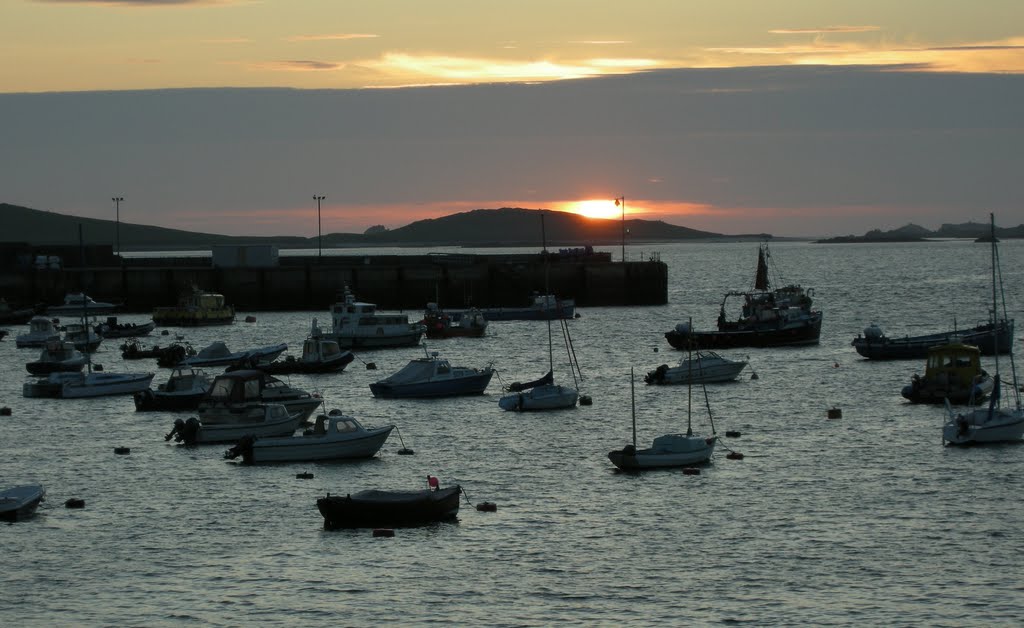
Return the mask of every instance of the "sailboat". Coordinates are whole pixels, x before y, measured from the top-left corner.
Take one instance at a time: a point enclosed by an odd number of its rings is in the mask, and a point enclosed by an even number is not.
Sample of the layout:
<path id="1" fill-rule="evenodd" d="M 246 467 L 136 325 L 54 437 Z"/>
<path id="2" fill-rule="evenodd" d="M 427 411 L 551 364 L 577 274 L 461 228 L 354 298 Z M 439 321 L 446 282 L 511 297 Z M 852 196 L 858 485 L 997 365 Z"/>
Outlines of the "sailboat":
<path id="1" fill-rule="evenodd" d="M 1012 389 L 1016 406 L 1012 408 L 1002 406 L 1001 384 L 998 345 L 995 352 L 994 386 L 988 403 L 977 406 L 963 413 L 954 414 L 948 402 L 947 407 L 948 417 L 943 427 L 943 444 L 958 445 L 1019 441 L 1024 435 L 1024 414 L 1012 350 L 1009 352 L 1012 380 Z M 995 234 L 994 215 L 990 213 L 993 321 L 997 315 L 1000 296 L 1002 301 L 1003 317 L 1008 320 L 996 239 Z"/>
<path id="2" fill-rule="evenodd" d="M 511 411 L 540 411 L 574 408 L 580 399 L 578 388 L 554 384 L 553 347 L 551 321 L 548 317 L 547 325 L 549 352 L 549 371 L 539 379 L 525 383 L 514 383 L 508 386 L 509 394 L 502 396 L 499 400 L 499 408 Z M 559 320 L 568 347 L 572 347 L 565 319 Z M 570 350 L 570 356 L 573 366 L 573 376 L 575 382 L 578 365 L 574 358 L 574 353 Z M 548 283 L 548 261 L 545 267 L 545 292 L 549 294 Z M 544 235 L 544 217 L 541 213 L 543 247 L 546 253 L 546 239 Z M 588 403 L 590 398 L 585 398 Z"/>
<path id="3" fill-rule="evenodd" d="M 154 373 L 109 373 L 93 370 L 89 352 L 83 352 L 86 358 L 87 373 L 75 372 L 51 372 L 46 378 L 23 383 L 23 397 L 81 398 L 134 393 L 149 389 Z M 87 330 L 88 303 L 83 300 L 81 310 L 82 326 Z M 82 228 L 79 224 L 79 240 L 82 247 Z"/>
<path id="4" fill-rule="evenodd" d="M 608 452 L 608 459 L 620 470 L 636 470 L 681 467 L 707 462 L 713 453 L 717 441 L 706 390 L 701 382 L 713 434 L 709 438 L 694 434 L 692 427 L 692 376 L 688 385 L 687 430 L 685 434 L 673 433 L 661 435 L 655 438 L 650 448 L 637 450 L 635 396 L 635 386 L 633 372 L 631 368 L 632 424 L 632 443 L 619 450 Z"/>

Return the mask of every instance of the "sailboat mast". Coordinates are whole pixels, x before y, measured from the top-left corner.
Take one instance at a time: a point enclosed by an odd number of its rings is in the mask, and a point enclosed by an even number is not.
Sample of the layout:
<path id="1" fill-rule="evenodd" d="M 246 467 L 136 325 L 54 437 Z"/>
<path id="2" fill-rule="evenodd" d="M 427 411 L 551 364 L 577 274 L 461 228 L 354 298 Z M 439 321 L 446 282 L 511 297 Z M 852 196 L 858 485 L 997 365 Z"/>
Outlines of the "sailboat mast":
<path id="1" fill-rule="evenodd" d="M 635 400 L 635 387 L 634 368 L 631 366 L 631 397 L 632 419 L 632 441 L 635 449 L 637 442 L 636 421 Z"/>
<path id="2" fill-rule="evenodd" d="M 546 309 L 548 299 L 550 295 L 549 282 L 549 268 L 550 262 L 547 255 L 546 244 L 545 216 L 542 211 L 540 215 L 542 226 L 542 255 L 544 255 L 545 283 L 544 305 Z M 551 315 L 546 314 L 549 351 L 549 372 L 553 373 L 553 352 L 552 343 L 553 345 L 551 326 Z"/>
<path id="3" fill-rule="evenodd" d="M 991 256 L 992 290 L 992 313 L 993 335 L 995 366 L 995 378 L 998 385 L 999 375 L 999 344 L 998 321 L 997 288 L 996 289 L 997 275 L 997 249 L 994 222 L 994 213 L 990 213 L 990 233 L 991 241 L 990 252 Z"/>
<path id="4" fill-rule="evenodd" d="M 84 283 L 83 281 L 81 293 L 82 297 L 81 322 L 85 336 L 85 347 L 83 352 L 86 358 L 87 373 L 91 374 L 91 355 L 89 349 L 89 328 L 87 324 L 87 298 Z M 83 233 L 83 227 L 81 223 L 78 224 L 78 231 L 80 251 L 80 258 L 84 267 L 85 255 Z"/>
<path id="5" fill-rule="evenodd" d="M 687 344 L 688 348 L 687 383 L 688 390 L 687 399 L 687 436 L 692 436 L 692 369 L 693 365 L 692 358 L 692 351 L 693 341 L 692 337 Z M 688 318 L 689 329 L 692 329 L 692 317 Z"/>

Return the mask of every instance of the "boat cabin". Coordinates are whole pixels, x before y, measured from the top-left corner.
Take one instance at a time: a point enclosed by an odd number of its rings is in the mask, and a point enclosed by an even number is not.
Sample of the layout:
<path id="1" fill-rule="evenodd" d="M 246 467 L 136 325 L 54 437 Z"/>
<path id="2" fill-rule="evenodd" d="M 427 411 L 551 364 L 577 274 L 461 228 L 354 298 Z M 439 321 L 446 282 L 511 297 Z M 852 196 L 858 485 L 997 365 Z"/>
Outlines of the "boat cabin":
<path id="1" fill-rule="evenodd" d="M 185 367 L 180 367 L 174 369 L 166 384 L 159 384 L 158 390 L 164 392 L 185 392 L 205 388 L 209 381 L 208 375 L 201 369 Z"/>
<path id="2" fill-rule="evenodd" d="M 316 419 L 312 434 L 315 435 L 340 434 L 362 431 L 361 425 L 353 418 L 332 412 L 330 415 L 319 415 Z"/>
<path id="3" fill-rule="evenodd" d="M 208 403 L 219 403 L 240 404 L 260 403 L 264 397 L 272 396 L 276 393 L 281 393 L 290 387 L 284 382 L 259 370 L 251 369 L 242 369 L 224 373 L 216 377 L 210 387 L 209 393 L 204 401 Z"/>
<path id="4" fill-rule="evenodd" d="M 954 342 L 948 344 L 936 346 L 929 349 L 925 375 L 926 380 L 940 384 L 957 384 L 965 386 L 969 386 L 982 371 L 980 360 L 980 349 L 975 346 Z"/>

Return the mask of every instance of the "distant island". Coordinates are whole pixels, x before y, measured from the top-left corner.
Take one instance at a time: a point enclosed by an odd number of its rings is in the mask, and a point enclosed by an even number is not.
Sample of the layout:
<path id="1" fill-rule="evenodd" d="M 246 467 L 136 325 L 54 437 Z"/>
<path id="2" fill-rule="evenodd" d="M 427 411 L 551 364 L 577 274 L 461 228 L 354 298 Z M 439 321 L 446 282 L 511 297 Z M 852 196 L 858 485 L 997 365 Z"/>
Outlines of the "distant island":
<path id="1" fill-rule="evenodd" d="M 762 233 L 731 235 L 702 231 L 652 220 L 630 219 L 624 220 L 593 219 L 570 213 L 539 209 L 502 208 L 498 209 L 479 209 L 434 219 L 421 220 L 396 229 L 376 225 L 361 233 L 330 233 L 322 235 L 322 246 L 330 248 L 391 246 L 406 247 L 442 246 L 475 247 L 521 246 L 551 246 L 618 245 L 622 240 L 625 227 L 627 244 L 655 242 L 710 240 L 744 241 L 772 239 L 771 235 Z M 274 236 L 234 236 L 196 232 L 74 216 L 0 203 L 0 231 L 3 242 L 35 245 L 77 245 L 79 224 L 83 227 L 85 241 L 92 244 L 112 244 L 117 240 L 123 250 L 175 250 L 208 249 L 215 245 L 273 245 L 282 249 L 317 248 L 318 237 Z"/>
<path id="2" fill-rule="evenodd" d="M 869 231 L 862 236 L 848 235 L 816 240 L 817 243 L 869 243 L 926 242 L 932 239 L 958 239 L 969 238 L 987 242 L 991 239 L 990 224 L 969 222 L 958 224 L 943 224 L 936 232 L 912 223 L 890 231 L 883 231 L 876 229 Z M 1024 238 L 1024 224 L 1015 227 L 1005 228 L 995 227 L 995 234 L 997 238 Z"/>

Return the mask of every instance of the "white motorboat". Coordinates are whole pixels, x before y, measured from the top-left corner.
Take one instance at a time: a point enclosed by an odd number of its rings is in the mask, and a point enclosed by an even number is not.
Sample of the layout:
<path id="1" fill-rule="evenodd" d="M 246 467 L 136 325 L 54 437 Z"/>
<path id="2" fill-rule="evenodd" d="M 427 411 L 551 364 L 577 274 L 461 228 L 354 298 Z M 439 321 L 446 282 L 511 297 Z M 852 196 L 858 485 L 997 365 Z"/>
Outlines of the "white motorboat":
<path id="1" fill-rule="evenodd" d="M 45 344 L 37 361 L 26 363 L 26 370 L 33 375 L 47 375 L 54 372 L 80 372 L 85 366 L 87 362 L 87 357 L 75 348 L 73 343 L 59 340 L 51 340 Z"/>
<path id="2" fill-rule="evenodd" d="M 16 346 L 19 348 L 26 348 L 41 347 L 45 346 L 48 341 L 60 339 L 60 333 L 56 326 L 51 319 L 45 316 L 38 315 L 31 318 L 29 322 L 29 332 L 16 336 Z"/>
<path id="3" fill-rule="evenodd" d="M 236 352 L 230 352 L 224 342 L 216 341 L 201 350 L 194 356 L 187 357 L 179 363 L 183 366 L 203 367 L 239 365 L 253 366 L 272 362 L 287 349 L 288 345 L 284 343 Z"/>
<path id="4" fill-rule="evenodd" d="M 173 370 L 167 382 L 159 385 L 156 391 L 150 388 L 134 394 L 134 401 L 137 411 L 164 410 L 196 410 L 210 388 L 211 378 L 201 369 L 190 367 L 178 367 Z"/>
<path id="5" fill-rule="evenodd" d="M 653 371 L 648 372 L 644 379 L 647 384 L 661 385 L 695 383 L 715 383 L 735 380 L 746 365 L 746 361 L 736 361 L 727 359 L 712 351 L 697 352 L 691 357 L 683 357 L 677 366 L 671 367 L 665 364 L 661 365 Z"/>
<path id="6" fill-rule="evenodd" d="M 227 372 L 216 376 L 207 395 L 200 402 L 198 409 L 199 419 L 206 425 L 235 422 L 248 414 L 258 414 L 261 404 L 282 404 L 292 413 L 298 413 L 300 422 L 305 422 L 322 402 L 320 398 L 300 389 L 292 387 L 285 382 L 260 370 L 247 369 Z"/>
<path id="7" fill-rule="evenodd" d="M 119 306 L 116 304 L 96 301 L 87 295 L 81 292 L 75 293 L 68 293 L 65 297 L 62 305 L 47 307 L 47 315 L 52 316 L 72 316 L 77 317 L 107 314 L 115 310 Z"/>
<path id="8" fill-rule="evenodd" d="M 302 420 L 300 412 L 290 412 L 283 404 L 260 404 L 257 412 L 246 412 L 239 414 L 234 422 L 210 424 L 192 416 L 186 421 L 177 418 L 171 432 L 165 436 L 165 440 L 173 439 L 187 445 L 237 442 L 247 436 L 260 437 L 284 436 L 292 434 L 299 427 Z"/>
<path id="9" fill-rule="evenodd" d="M 332 321 L 332 330 L 327 336 L 337 341 L 341 348 L 379 348 L 413 346 L 419 343 L 426 329 L 424 325 L 419 323 L 410 323 L 407 314 L 378 314 L 376 304 L 356 301 L 354 296 L 346 284 L 344 290 L 342 300 L 332 305 L 331 309 Z"/>
<path id="10" fill-rule="evenodd" d="M 424 357 L 413 359 L 404 367 L 392 375 L 369 385 L 373 396 L 383 398 L 422 398 L 482 394 L 493 376 L 494 371 L 493 367 L 475 368 L 460 366 L 452 366 L 448 360 L 440 358 L 438 352 L 431 352 Z"/>
<path id="11" fill-rule="evenodd" d="M 44 500 L 46 490 L 40 485 L 23 485 L 0 491 L 0 520 L 11 522 L 26 519 L 35 513 L 40 502 Z"/>
<path id="12" fill-rule="evenodd" d="M 253 438 L 245 437 L 234 447 L 225 452 L 225 458 L 233 459 L 241 455 L 244 463 L 295 462 L 305 462 L 368 458 L 377 454 L 395 426 L 391 425 L 377 428 L 366 428 L 354 418 L 343 414 L 335 409 L 328 414 L 318 416 L 312 429 L 299 436 L 270 438 L 264 437 Z"/>
<path id="13" fill-rule="evenodd" d="M 978 405 L 965 412 L 954 414 L 947 400 L 948 418 L 943 427 L 943 442 L 952 445 L 964 445 L 1006 442 L 1019 442 L 1024 434 L 1024 409 L 1012 349 L 1009 353 L 1011 372 L 1012 395 L 1015 401 L 1014 407 L 1003 407 L 998 340 L 994 340 L 997 344 L 994 348 L 995 369 L 994 382 L 989 402 L 983 405 Z M 993 317 L 999 310 L 999 296 L 1002 295 L 1002 308 L 1004 320 L 1008 320 L 994 225 L 994 215 L 990 214 L 991 233 L 992 309 Z"/>
<path id="14" fill-rule="evenodd" d="M 80 323 L 70 323 L 64 326 L 64 340 L 72 343 L 76 349 L 82 352 L 92 352 L 96 351 L 104 338 L 87 325 Z"/>
<path id="15" fill-rule="evenodd" d="M 94 397 L 136 393 L 148 389 L 155 373 L 125 373 L 93 372 L 86 373 L 74 372 L 52 372 L 45 378 L 23 383 L 23 397 L 48 397 L 65 399 Z"/>
<path id="16" fill-rule="evenodd" d="M 714 425 L 708 406 L 708 414 L 712 429 L 712 436 L 704 437 L 694 434 L 692 429 L 691 410 L 692 391 L 688 385 L 687 430 L 685 434 L 672 433 L 659 436 L 654 439 L 651 448 L 637 449 L 635 397 L 635 391 L 631 370 L 632 416 L 632 443 L 619 450 L 609 452 L 608 459 L 620 470 L 637 470 L 663 468 L 683 467 L 707 462 L 713 453 L 718 438 L 714 433 Z"/>

